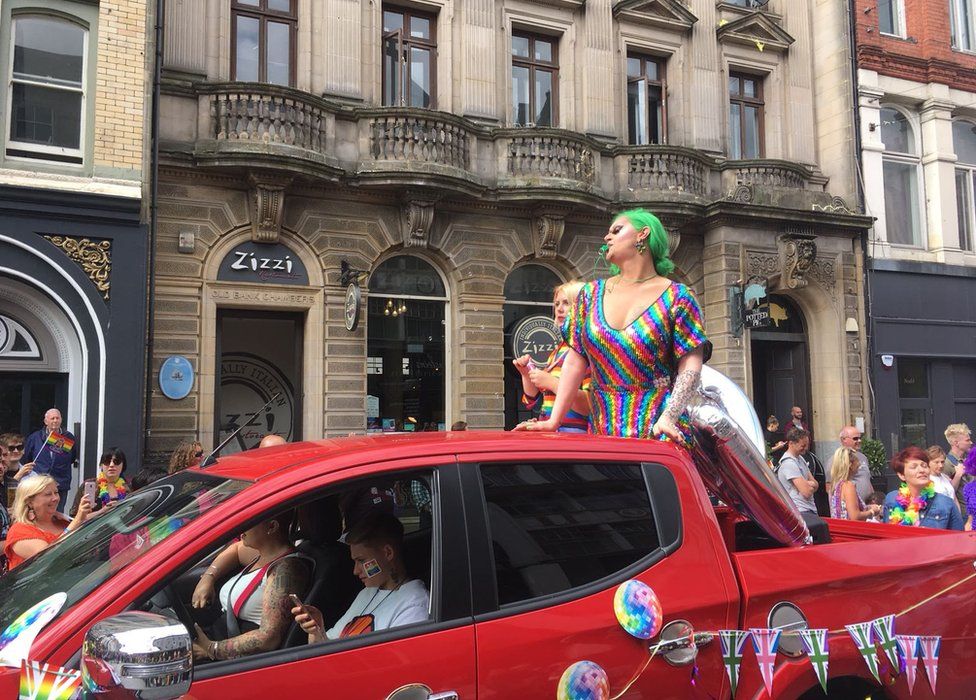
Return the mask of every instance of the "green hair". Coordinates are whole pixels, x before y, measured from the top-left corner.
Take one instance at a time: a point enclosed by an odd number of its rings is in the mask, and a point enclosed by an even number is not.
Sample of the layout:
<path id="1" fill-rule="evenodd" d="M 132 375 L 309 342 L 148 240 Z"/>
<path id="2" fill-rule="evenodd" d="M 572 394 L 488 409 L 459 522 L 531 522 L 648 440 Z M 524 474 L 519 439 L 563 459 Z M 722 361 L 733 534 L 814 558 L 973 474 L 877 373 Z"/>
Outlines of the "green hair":
<path id="1" fill-rule="evenodd" d="M 669 242 L 668 235 L 659 218 L 649 211 L 641 207 L 620 212 L 616 218 L 624 217 L 638 231 L 648 228 L 650 233 L 645 240 L 656 271 L 660 275 L 665 276 L 671 274 L 675 267 L 669 255 Z"/>

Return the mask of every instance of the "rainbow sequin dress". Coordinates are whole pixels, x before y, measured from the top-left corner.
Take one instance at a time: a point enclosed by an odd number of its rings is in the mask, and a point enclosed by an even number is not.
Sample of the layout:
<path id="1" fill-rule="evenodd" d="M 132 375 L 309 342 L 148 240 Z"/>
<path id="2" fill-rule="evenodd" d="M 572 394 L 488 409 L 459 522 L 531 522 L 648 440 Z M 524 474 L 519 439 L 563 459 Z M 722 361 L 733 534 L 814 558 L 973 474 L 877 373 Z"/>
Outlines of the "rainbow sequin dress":
<path id="1" fill-rule="evenodd" d="M 590 403 L 590 433 L 626 437 L 652 438 L 654 425 L 664 409 L 678 363 L 682 357 L 706 343 L 701 308 L 687 285 L 674 282 L 636 319 L 624 329 L 613 328 L 605 319 L 603 308 L 606 280 L 597 280 L 584 286 L 569 316 L 565 331 L 568 344 L 588 360 L 591 380 Z M 677 425 L 687 439 L 689 418 L 683 413 Z"/>

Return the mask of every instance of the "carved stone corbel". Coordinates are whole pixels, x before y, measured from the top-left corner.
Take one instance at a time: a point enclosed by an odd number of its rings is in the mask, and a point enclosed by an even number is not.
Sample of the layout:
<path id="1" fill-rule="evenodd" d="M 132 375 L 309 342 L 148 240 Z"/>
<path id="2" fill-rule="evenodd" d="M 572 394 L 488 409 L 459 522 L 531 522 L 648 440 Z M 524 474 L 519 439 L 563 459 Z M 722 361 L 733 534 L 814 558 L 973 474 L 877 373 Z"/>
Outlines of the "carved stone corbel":
<path id="1" fill-rule="evenodd" d="M 258 243 L 278 243 L 283 215 L 285 190 L 290 183 L 291 179 L 258 174 L 251 172 L 249 176 L 250 186 L 252 241 Z"/>
<path id="2" fill-rule="evenodd" d="M 673 257 L 680 243 L 681 239 L 680 229 L 684 222 L 682 219 L 673 216 L 663 215 L 659 217 L 664 227 L 668 237 L 669 249 L 669 256 Z"/>
<path id="3" fill-rule="evenodd" d="M 565 214 L 561 212 L 544 210 L 540 210 L 535 213 L 532 221 L 534 250 L 536 258 L 552 258 L 556 257 L 565 229 Z"/>
<path id="4" fill-rule="evenodd" d="M 779 237 L 778 242 L 782 271 L 780 285 L 785 288 L 792 289 L 799 289 L 807 286 L 808 282 L 806 275 L 816 260 L 817 256 L 816 236 L 810 233 L 793 232 L 791 231 Z"/>
<path id="5" fill-rule="evenodd" d="M 432 228 L 437 198 L 428 195 L 408 193 L 406 198 L 401 207 L 401 231 L 402 239 L 404 247 L 428 247 L 430 234 Z"/>

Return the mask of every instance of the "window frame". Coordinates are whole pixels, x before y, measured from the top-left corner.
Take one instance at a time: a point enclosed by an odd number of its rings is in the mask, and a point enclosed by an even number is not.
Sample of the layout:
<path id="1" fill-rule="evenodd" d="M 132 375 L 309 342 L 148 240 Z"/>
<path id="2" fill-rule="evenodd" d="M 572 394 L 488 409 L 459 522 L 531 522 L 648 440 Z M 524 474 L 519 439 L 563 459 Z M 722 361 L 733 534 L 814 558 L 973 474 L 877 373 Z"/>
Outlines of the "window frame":
<path id="1" fill-rule="evenodd" d="M 296 75 L 298 7 L 298 0 L 288 0 L 291 10 L 287 13 L 267 8 L 269 0 L 258 0 L 258 6 L 241 3 L 236 0 L 231 0 L 230 57 L 231 81 L 240 81 L 237 75 L 237 34 L 238 18 L 242 16 L 255 19 L 259 22 L 258 45 L 259 54 L 257 83 L 279 85 L 267 81 L 268 53 L 267 25 L 269 21 L 289 25 L 289 77 L 286 87 L 294 87 L 296 83 Z"/>
<path id="2" fill-rule="evenodd" d="M 6 102 L 6 127 L 2 137 L 4 146 L 3 159 L 22 162 L 41 162 L 70 167 L 86 166 L 89 138 L 87 130 L 89 120 L 89 94 L 91 25 L 81 18 L 48 11 L 41 7 L 21 7 L 12 9 L 7 27 L 9 42 L 6 71 L 7 84 L 5 94 Z M 14 79 L 15 25 L 19 19 L 38 18 L 75 25 L 83 31 L 82 67 L 81 88 L 77 89 L 45 82 Z M 32 85 L 48 89 L 55 89 L 82 95 L 78 131 L 79 146 L 75 149 L 17 141 L 12 138 L 14 100 L 13 89 L 15 84 Z"/>
<path id="3" fill-rule="evenodd" d="M 380 12 L 380 60 L 381 82 L 381 105 L 391 107 L 408 107 L 416 109 L 437 109 L 437 13 L 418 10 L 410 7 L 383 3 Z M 410 85 L 411 63 L 407 58 L 409 50 L 414 47 L 428 50 L 430 54 L 430 104 L 425 107 L 410 106 L 407 92 Z M 393 104 L 386 104 L 387 86 L 392 82 L 387 74 L 384 53 L 387 41 L 397 36 L 397 49 L 400 65 L 400 77 L 397 93 L 398 97 Z M 409 36 L 410 20 L 415 17 L 428 20 L 430 28 L 430 39 L 417 38 Z M 383 29 L 384 15 L 388 12 L 401 14 L 403 27 L 409 28 L 387 32 Z"/>
<path id="4" fill-rule="evenodd" d="M 765 157 L 765 109 L 764 84 L 765 76 L 736 69 L 730 67 L 728 74 L 728 80 L 736 79 L 738 81 L 737 92 L 734 96 L 727 84 L 728 103 L 730 108 L 728 125 L 729 137 L 729 159 L 734 160 L 743 160 L 760 159 Z M 757 127 L 758 153 L 754 156 L 745 156 L 745 131 L 742 127 L 745 106 L 756 107 L 758 112 Z M 738 138 L 739 158 L 732 158 L 732 145 L 736 135 L 732 133 L 731 120 L 731 110 L 732 106 L 738 106 L 740 113 L 740 127 Z M 756 97 L 749 97 L 743 94 L 743 80 L 753 80 L 756 84 Z"/>
<path id="5" fill-rule="evenodd" d="M 526 458 L 507 454 L 493 459 L 479 458 L 473 455 L 470 462 L 461 463 L 461 483 L 468 530 L 468 545 L 474 620 L 478 623 L 538 610 L 573 601 L 613 587 L 656 565 L 679 549 L 683 540 L 683 525 L 681 503 L 677 482 L 671 470 L 659 462 L 646 462 L 629 455 L 592 459 L 569 455 L 539 458 L 535 455 L 530 456 L 534 464 L 562 464 L 571 463 L 635 465 L 640 468 L 647 490 L 648 501 L 659 537 L 659 546 L 628 566 L 608 576 L 562 591 L 499 606 L 493 548 L 486 500 L 480 467 L 514 463 Z"/>
<path id="6" fill-rule="evenodd" d="M 630 114 L 629 103 L 627 107 L 628 139 L 628 145 L 666 145 L 668 141 L 667 74 L 667 58 L 637 51 L 627 51 L 625 58 L 625 66 L 631 59 L 640 60 L 640 76 L 632 76 L 628 70 L 624 70 L 626 79 L 628 91 L 631 83 L 644 82 L 646 93 L 649 97 L 651 86 L 658 87 L 660 91 L 660 120 L 659 139 L 657 143 L 650 141 L 650 134 L 646 134 L 647 143 L 637 143 L 634 139 L 634 135 L 630 133 Z M 654 63 L 657 67 L 657 80 L 651 80 L 647 74 L 647 63 Z M 651 116 L 648 104 L 646 100 L 643 106 L 645 123 L 649 128 Z"/>
<path id="7" fill-rule="evenodd" d="M 510 113 L 513 126 L 527 127 L 531 123 L 534 127 L 551 128 L 557 128 L 559 123 L 559 53 L 560 37 L 521 29 L 513 28 L 511 34 L 508 47 L 510 60 L 509 79 L 514 83 L 512 71 L 515 67 L 526 68 L 529 72 L 529 115 L 535 115 L 538 110 L 535 97 L 536 75 L 537 71 L 541 70 L 552 74 L 552 94 L 550 124 L 542 125 L 535 122 L 529 122 L 525 124 L 518 124 L 515 120 L 515 103 L 513 98 Z M 535 43 L 539 39 L 552 45 L 553 60 L 549 62 L 535 59 Z M 529 40 L 528 57 L 516 57 L 513 52 L 513 41 L 516 37 Z M 510 88 L 509 93 L 513 96 Z"/>
<path id="8" fill-rule="evenodd" d="M 893 33 L 885 31 L 881 28 L 880 11 L 880 2 L 883 0 L 879 0 L 875 10 L 879 13 L 878 27 L 879 35 L 901 38 L 906 38 L 907 32 L 904 0 L 891 0 L 893 12 L 893 17 L 895 25 Z"/>
<path id="9" fill-rule="evenodd" d="M 960 249 L 969 253 L 976 252 L 976 163 L 961 162 L 958 158 L 958 148 L 954 142 L 954 151 L 957 155 L 957 161 L 954 166 L 954 175 L 956 191 L 957 217 Z M 953 123 L 961 122 L 967 124 L 976 129 L 976 123 L 968 119 L 955 119 Z M 965 190 L 960 194 L 959 187 L 959 180 L 961 176 L 965 178 Z M 962 210 L 961 204 L 965 204 L 966 211 Z"/>
<path id="10" fill-rule="evenodd" d="M 893 242 L 890 238 L 886 212 L 885 240 L 890 245 L 904 248 L 925 249 L 925 234 L 924 227 L 925 207 L 924 182 L 921 164 L 921 153 L 920 132 L 912 115 L 894 104 L 884 103 L 879 106 L 879 122 L 884 122 L 881 113 L 885 110 L 892 110 L 900 114 L 905 118 L 910 130 L 910 144 L 916 152 L 889 151 L 883 141 L 883 123 L 879 124 L 879 136 L 883 149 L 881 154 L 882 166 L 882 187 L 887 205 L 888 194 L 884 179 L 884 164 L 887 162 L 913 166 L 916 194 L 914 206 L 914 216 L 912 222 L 912 236 L 912 243 Z"/>
<path id="11" fill-rule="evenodd" d="M 950 20 L 951 46 L 953 50 L 970 53 L 976 52 L 976 13 L 976 4 L 971 0 L 950 0 Z M 967 11 L 968 19 L 965 28 L 967 39 L 967 45 L 961 45 L 960 38 L 960 31 L 962 23 L 962 11 L 964 7 Z"/>

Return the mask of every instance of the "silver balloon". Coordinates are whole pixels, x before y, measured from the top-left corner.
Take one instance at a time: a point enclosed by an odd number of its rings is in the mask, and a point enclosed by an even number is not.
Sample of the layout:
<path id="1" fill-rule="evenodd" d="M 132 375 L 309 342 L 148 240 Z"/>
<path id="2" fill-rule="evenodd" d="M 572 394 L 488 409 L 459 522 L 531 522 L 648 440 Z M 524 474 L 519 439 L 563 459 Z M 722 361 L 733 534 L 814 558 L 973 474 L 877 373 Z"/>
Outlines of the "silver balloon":
<path id="1" fill-rule="evenodd" d="M 770 536 L 786 545 L 797 546 L 810 542 L 808 529 L 791 499 L 767 463 L 762 427 L 749 399 L 732 380 L 706 365 L 703 369 L 701 390 L 689 409 L 692 425 L 692 452 L 695 463 L 706 486 L 725 503 L 751 519 Z"/>

